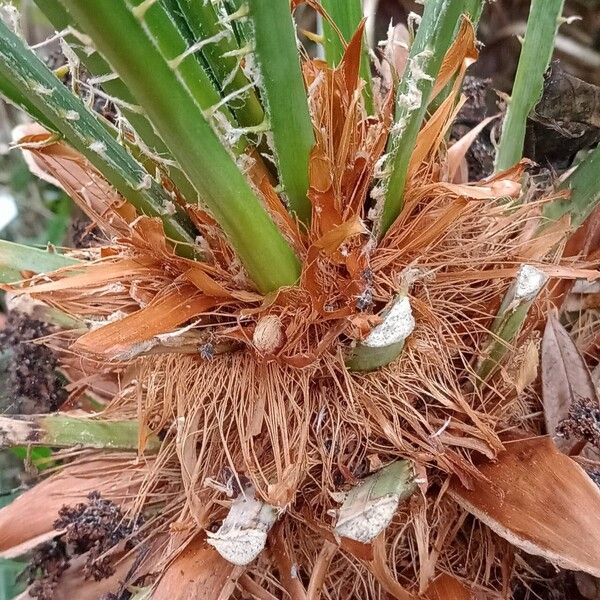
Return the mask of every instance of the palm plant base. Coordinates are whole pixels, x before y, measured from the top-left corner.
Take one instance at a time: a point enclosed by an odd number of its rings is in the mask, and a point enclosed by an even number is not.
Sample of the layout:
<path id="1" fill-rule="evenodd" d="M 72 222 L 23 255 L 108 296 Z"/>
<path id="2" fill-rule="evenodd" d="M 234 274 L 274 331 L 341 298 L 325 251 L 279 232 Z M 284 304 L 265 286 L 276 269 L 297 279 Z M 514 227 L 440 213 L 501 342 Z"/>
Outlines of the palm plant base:
<path id="1" fill-rule="evenodd" d="M 453 80 L 455 86 L 419 132 L 407 169 L 402 211 L 378 242 L 367 225 L 377 220 L 383 207 L 364 203 L 372 184 L 386 177 L 380 170 L 392 121 L 390 95 L 379 94 L 376 115 L 366 116 L 360 73 L 362 29 L 349 41 L 341 64 L 333 69 L 321 61 L 305 60 L 302 65 L 315 139 L 309 159 L 307 196 L 313 216 L 306 227 L 287 212 L 267 170 L 250 150 L 239 163 L 302 270 L 298 282 L 259 294 L 215 219 L 199 206 L 181 204 L 200 236 L 194 252 L 176 253 L 161 220 L 138 213 L 85 158 L 35 125 L 17 139 L 34 169 L 58 182 L 112 240 L 104 247 L 68 253 L 81 261 L 38 276 L 24 271 L 25 282 L 9 286 L 13 293 L 32 296 L 91 326 L 57 331 L 53 343 L 71 380 L 96 393 L 102 423 L 137 421 L 138 456 L 111 450 L 56 454 L 54 459 L 74 459 L 0 512 L 0 552 L 11 555 L 57 535 L 52 526 L 57 510 L 94 490 L 119 504 L 129 517 L 143 516 L 132 555 L 116 552 L 120 589 L 111 578 L 102 589 L 81 583 L 78 599 L 127 590 L 135 598 L 278 598 L 307 599 L 447 597 L 442 590 L 493 597 L 506 585 L 506 555 L 521 549 L 562 566 L 600 576 L 600 561 L 591 551 L 600 541 L 600 492 L 574 460 L 562 454 L 544 437 L 539 393 L 531 380 L 522 386 L 523 355 L 513 350 L 536 339 L 550 291 L 537 289 L 524 312 L 503 304 L 505 313 L 518 316 L 510 333 L 494 328 L 494 318 L 523 263 L 554 279 L 598 278 L 597 263 L 563 259 L 561 242 L 571 233 L 567 218 L 537 229 L 543 207 L 564 198 L 564 192 L 551 193 L 534 203 L 520 202 L 525 162 L 484 181 L 467 183 L 455 175 L 466 148 L 446 148 L 445 136 L 456 112 L 456 94 L 464 70 L 476 54 L 473 28 L 465 20 L 432 88 L 435 97 Z M 375 372 L 351 372 L 347 357 L 386 317 L 378 311 L 399 296 L 409 298 L 414 326 L 403 338 L 396 358 Z M 352 518 L 367 521 L 356 539 L 345 538 L 338 511 L 351 503 Z M 67 597 L 80 574 L 74 564 L 72 576 L 56 585 L 56 598 Z M 499 345 L 503 347 L 483 381 L 476 367 Z M 20 510 L 40 511 L 27 527 L 13 523 Z M 561 527 L 534 532 L 555 518 Z M 525 577 L 525 567 L 515 563 L 513 574 Z M 569 528 L 578 544 L 564 544 Z"/>

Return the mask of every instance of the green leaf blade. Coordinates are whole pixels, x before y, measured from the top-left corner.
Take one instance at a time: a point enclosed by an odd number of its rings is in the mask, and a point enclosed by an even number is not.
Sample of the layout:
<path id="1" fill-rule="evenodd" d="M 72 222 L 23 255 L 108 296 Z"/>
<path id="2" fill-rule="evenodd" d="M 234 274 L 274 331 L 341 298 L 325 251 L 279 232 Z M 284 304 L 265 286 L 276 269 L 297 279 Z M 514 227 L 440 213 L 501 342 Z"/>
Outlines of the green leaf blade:
<path id="1" fill-rule="evenodd" d="M 251 0 L 249 17 L 253 26 L 255 39 L 255 57 L 259 66 L 261 86 L 268 116 L 270 122 L 280 178 L 291 209 L 303 223 L 309 223 L 312 208 L 308 199 L 308 169 L 310 153 L 314 144 L 314 136 L 297 48 L 296 34 L 288 0 Z"/>
<path id="2" fill-rule="evenodd" d="M 206 119 L 201 109 L 156 47 L 142 26 L 143 16 L 137 19 L 123 0 L 107 3 L 90 4 L 87 0 L 62 0 L 132 92 L 183 169 L 205 204 L 224 231 L 258 289 L 266 293 L 287 285 L 293 285 L 299 276 L 299 261 L 269 216 L 242 173 Z"/>
<path id="3" fill-rule="evenodd" d="M 511 96 L 508 103 L 495 162 L 496 172 L 510 168 L 521 160 L 524 146 L 527 118 L 543 94 L 544 76 L 552 57 L 555 39 L 564 5 L 564 0 L 532 0 L 528 22 Z"/>

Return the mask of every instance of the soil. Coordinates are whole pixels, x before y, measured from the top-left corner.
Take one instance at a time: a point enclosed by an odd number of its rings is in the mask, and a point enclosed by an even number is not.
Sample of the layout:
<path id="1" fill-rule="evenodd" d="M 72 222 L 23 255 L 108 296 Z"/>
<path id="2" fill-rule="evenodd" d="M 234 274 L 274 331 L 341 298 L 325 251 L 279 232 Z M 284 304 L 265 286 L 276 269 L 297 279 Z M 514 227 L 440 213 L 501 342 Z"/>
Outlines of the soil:
<path id="1" fill-rule="evenodd" d="M 0 407 L 0 413 L 17 414 L 38 414 L 56 411 L 68 396 L 57 370 L 58 362 L 52 350 L 45 346 L 33 342 L 51 333 L 51 328 L 46 324 L 20 313 L 13 311 L 8 314 L 4 328 L 0 333 L 0 369 L 4 374 L 2 385 L 4 391 L 0 396 L 5 404 Z"/>
<path id="2" fill-rule="evenodd" d="M 94 225 L 88 217 L 82 214 L 80 216 L 72 220 L 69 227 L 68 236 L 69 246 L 76 248 L 89 248 L 98 245 L 104 236 L 98 227 Z"/>

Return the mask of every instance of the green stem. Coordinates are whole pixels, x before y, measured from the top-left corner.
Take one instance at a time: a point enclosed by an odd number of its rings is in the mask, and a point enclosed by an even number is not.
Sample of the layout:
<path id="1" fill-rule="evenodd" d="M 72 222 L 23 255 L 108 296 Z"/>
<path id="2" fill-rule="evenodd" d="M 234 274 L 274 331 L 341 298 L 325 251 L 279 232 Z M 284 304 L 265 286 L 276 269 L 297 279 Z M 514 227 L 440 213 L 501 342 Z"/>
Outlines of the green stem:
<path id="1" fill-rule="evenodd" d="M 28 445 L 62 448 L 81 447 L 111 450 L 122 450 L 137 451 L 140 433 L 137 421 L 105 421 L 89 418 L 80 418 L 59 414 L 45 415 L 23 416 L 19 415 L 10 417 L 0 416 L 0 446 L 5 447 Z M 152 434 L 148 439 L 144 450 L 148 452 L 156 452 L 160 446 L 160 440 Z"/>
<path id="2" fill-rule="evenodd" d="M 363 18 L 362 0 L 346 0 L 342 2 L 338 0 L 321 0 L 322 6 L 333 20 L 343 36 L 345 42 L 347 43 L 351 40 Z M 328 64 L 332 67 L 339 65 L 344 55 L 345 47 L 336 32 L 326 19 L 323 19 L 323 23 L 325 54 Z M 366 44 L 366 39 L 363 39 L 360 70 L 361 76 L 365 82 L 364 97 L 366 110 L 369 114 L 373 114 L 373 99 L 372 84 L 368 48 Z"/>
<path id="3" fill-rule="evenodd" d="M 143 23 L 146 28 L 167 61 L 172 64 L 174 69 L 200 108 L 206 111 L 220 102 L 221 97 L 208 74 L 203 68 L 193 52 L 186 56 L 186 52 L 189 48 L 187 41 L 180 31 L 176 22 L 161 3 L 157 1 L 144 11 Z M 135 7 L 143 5 L 144 0 L 129 0 L 131 5 Z M 233 117 L 226 108 L 225 115 L 228 120 L 234 123 Z"/>
<path id="4" fill-rule="evenodd" d="M 315 142 L 297 47 L 296 34 L 288 0 L 250 0 L 250 19 L 254 29 L 255 43 L 255 55 L 260 71 L 260 81 L 267 113 L 271 125 L 280 178 L 292 212 L 304 223 L 309 223 L 311 214 L 311 206 L 307 197 L 308 187 L 308 168 L 310 153 Z"/>
<path id="5" fill-rule="evenodd" d="M 224 97 L 249 86 L 250 82 L 241 69 L 238 58 L 234 55 L 240 49 L 233 34 L 225 28 L 231 25 L 221 23 L 218 15 L 211 2 L 192 0 L 177 0 L 190 29 L 198 41 L 203 40 L 215 40 L 203 45 L 201 52 L 213 72 L 215 78 L 221 87 Z M 254 89 L 250 88 L 229 105 L 241 125 L 245 127 L 254 127 L 260 125 L 264 119 L 264 112 Z"/>
<path id="6" fill-rule="evenodd" d="M 242 47 L 252 43 L 253 39 L 252 26 L 247 18 L 238 18 L 233 20 L 232 25 L 238 41 L 238 45 Z M 225 0 L 225 5 L 228 15 L 238 15 L 244 12 L 244 7 L 247 3 L 247 0 Z"/>
<path id="7" fill-rule="evenodd" d="M 167 235 L 176 242 L 184 242 L 178 248 L 181 253 L 189 256 L 193 255 L 192 225 L 184 214 L 178 213 L 172 216 L 170 198 L 162 188 L 109 133 L 97 117 L 88 110 L 81 100 L 71 93 L 4 23 L 0 21 L 0 76 L 10 80 L 20 93 L 27 96 L 29 100 L 53 125 L 53 129 L 62 133 L 70 144 L 88 159 L 117 190 L 137 209 L 143 214 L 161 218 Z"/>
<path id="8" fill-rule="evenodd" d="M 164 143 L 156 133 L 146 116 L 135 110 L 136 101 L 123 82 L 117 76 L 104 80 L 102 84 L 103 91 L 118 102 L 119 109 L 131 126 L 140 141 L 155 156 L 168 160 L 173 159 Z M 64 38 L 82 63 L 93 77 L 102 78 L 112 74 L 112 68 L 96 51 L 90 52 L 77 37 L 70 33 L 65 33 Z M 57 31 L 65 31 L 69 28 L 78 29 L 70 14 L 64 9 L 58 0 L 34 0 L 37 5 Z M 188 202 L 196 202 L 197 194 L 193 187 L 180 169 L 174 166 L 169 166 L 164 168 L 180 193 Z"/>
<path id="9" fill-rule="evenodd" d="M 549 66 L 553 51 L 555 39 L 564 5 L 564 0 L 532 0 L 528 22 L 511 96 L 507 101 L 507 108 L 495 162 L 496 172 L 510 168 L 522 158 L 526 129 L 527 118 L 541 97 L 544 83 L 544 75 Z"/>
<path id="10" fill-rule="evenodd" d="M 540 271 L 534 267 L 527 265 L 523 265 L 510 288 L 506 294 L 490 329 L 491 333 L 487 348 L 483 352 L 476 370 L 478 382 L 484 382 L 495 372 L 520 332 L 531 307 L 547 281 L 547 277 Z"/>
<path id="11" fill-rule="evenodd" d="M 350 489 L 340 509 L 335 530 L 337 535 L 358 541 L 362 543 L 369 543 L 387 527 L 397 510 L 399 504 L 409 498 L 417 489 L 416 479 L 413 464 L 406 460 L 398 460 L 386 466 L 362 480 L 359 484 Z"/>
<path id="12" fill-rule="evenodd" d="M 198 192 L 201 198 L 224 231 L 258 289 L 266 294 L 282 286 L 293 285 L 299 276 L 299 261 L 269 216 L 242 173 L 204 116 L 202 111 L 176 73 L 165 60 L 143 26 L 143 11 L 137 11 L 136 16 L 124 1 L 91 3 L 87 0 L 62 0 L 137 99 Z"/>
<path id="13" fill-rule="evenodd" d="M 395 122 L 388 143 L 388 159 L 386 163 L 386 171 L 382 184 L 384 192 L 384 201 L 378 235 L 383 236 L 395 221 L 404 206 L 404 195 L 409 166 L 416 140 L 426 113 L 430 95 L 444 57 L 452 42 L 460 17 L 464 12 L 465 0 L 429 0 L 425 5 L 423 16 L 415 39 L 411 47 L 407 66 L 397 92 L 395 116 Z"/>
<path id="14" fill-rule="evenodd" d="M 363 341 L 358 342 L 351 350 L 345 360 L 346 367 L 351 371 L 368 372 L 373 371 L 390 363 L 400 355 L 405 345 L 406 340 L 413 331 L 415 324 L 409 298 L 405 293 L 399 293 L 381 313 L 382 320 Z"/>

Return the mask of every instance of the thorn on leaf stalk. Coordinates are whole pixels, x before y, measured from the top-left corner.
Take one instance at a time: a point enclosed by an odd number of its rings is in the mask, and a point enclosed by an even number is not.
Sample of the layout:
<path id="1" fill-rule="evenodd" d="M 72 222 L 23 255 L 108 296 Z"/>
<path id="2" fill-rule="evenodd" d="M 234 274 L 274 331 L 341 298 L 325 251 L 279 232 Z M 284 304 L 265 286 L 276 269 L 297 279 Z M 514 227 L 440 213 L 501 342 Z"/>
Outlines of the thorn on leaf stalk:
<path id="1" fill-rule="evenodd" d="M 250 11 L 249 10 L 249 5 L 246 3 L 244 3 L 234 12 L 230 14 L 223 18 L 220 22 L 223 23 L 229 23 L 234 21 L 248 16 Z"/>
<path id="2" fill-rule="evenodd" d="M 148 9 L 149 9 L 159 0 L 145 0 L 136 6 L 131 9 L 132 14 L 139 20 L 142 21 Z"/>
<path id="3" fill-rule="evenodd" d="M 236 57 L 242 57 L 246 56 L 254 51 L 253 47 L 249 43 L 241 47 L 231 50 L 222 54 L 223 58 Z"/>

